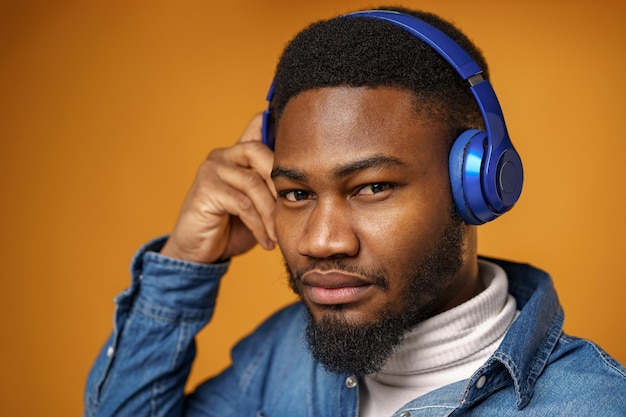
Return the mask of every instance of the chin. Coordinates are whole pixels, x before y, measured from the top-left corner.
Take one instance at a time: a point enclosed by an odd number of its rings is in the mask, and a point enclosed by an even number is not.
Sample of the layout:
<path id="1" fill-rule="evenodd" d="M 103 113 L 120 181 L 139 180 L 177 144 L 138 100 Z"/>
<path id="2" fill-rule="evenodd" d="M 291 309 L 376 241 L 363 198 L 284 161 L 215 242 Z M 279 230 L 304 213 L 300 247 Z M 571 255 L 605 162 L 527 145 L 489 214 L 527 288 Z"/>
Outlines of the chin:
<path id="1" fill-rule="evenodd" d="M 354 327 L 374 325 L 382 321 L 391 314 L 389 310 L 378 306 L 370 306 L 366 303 L 361 303 L 357 306 L 353 306 L 344 304 L 328 305 L 317 305 L 307 301 L 303 300 L 311 316 L 316 323 L 323 321 L 328 322 L 332 322 L 349 327 Z"/>
<path id="2" fill-rule="evenodd" d="M 397 314 L 381 309 L 374 310 L 363 306 L 358 309 L 345 305 L 307 306 L 309 317 L 306 334 L 307 341 L 313 356 L 325 366 L 330 372 L 345 373 L 355 373 L 359 375 L 367 375 L 378 371 L 401 342 L 404 335 L 411 325 L 404 321 L 406 314 Z"/>

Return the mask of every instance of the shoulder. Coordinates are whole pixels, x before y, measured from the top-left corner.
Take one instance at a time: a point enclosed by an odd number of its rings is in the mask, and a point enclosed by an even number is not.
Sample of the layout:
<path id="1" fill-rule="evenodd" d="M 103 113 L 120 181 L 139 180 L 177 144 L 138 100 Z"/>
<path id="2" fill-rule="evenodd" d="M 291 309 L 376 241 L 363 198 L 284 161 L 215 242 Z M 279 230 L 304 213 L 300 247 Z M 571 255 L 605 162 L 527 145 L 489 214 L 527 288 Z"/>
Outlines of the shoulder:
<path id="1" fill-rule="evenodd" d="M 533 400 L 555 398 L 560 406 L 566 408 L 564 415 L 577 415 L 593 411 L 594 415 L 619 416 L 626 415 L 626 369 L 599 346 L 591 341 L 563 334 L 560 338 L 541 377 L 538 379 Z"/>
<path id="2" fill-rule="evenodd" d="M 573 373 L 584 373 L 589 378 L 595 377 L 600 378 L 614 378 L 626 385 L 626 368 L 594 342 L 565 334 L 563 334 L 560 338 L 558 343 L 552 356 L 554 362 L 559 368 L 563 368 Z"/>
<path id="3" fill-rule="evenodd" d="M 549 356 L 545 366 L 536 369 L 528 375 L 528 379 L 535 379 L 530 400 L 527 404 L 521 405 L 518 397 L 516 406 L 522 409 L 513 409 L 506 405 L 514 401 L 520 388 L 517 383 L 494 393 L 489 401 L 476 408 L 472 415 L 490 415 L 509 416 L 521 414 L 532 416 L 595 416 L 618 417 L 626 416 L 626 369 L 597 345 L 590 341 L 562 334 L 558 339 L 551 353 L 546 352 Z"/>

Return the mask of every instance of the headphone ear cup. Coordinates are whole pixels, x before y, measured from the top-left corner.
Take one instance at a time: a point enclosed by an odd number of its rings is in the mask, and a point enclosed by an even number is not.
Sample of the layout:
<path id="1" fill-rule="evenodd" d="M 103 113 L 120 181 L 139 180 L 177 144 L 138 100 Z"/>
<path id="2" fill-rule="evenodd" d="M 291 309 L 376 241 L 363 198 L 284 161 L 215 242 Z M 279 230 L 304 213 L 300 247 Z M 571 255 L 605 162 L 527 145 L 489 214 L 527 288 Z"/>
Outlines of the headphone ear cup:
<path id="1" fill-rule="evenodd" d="M 486 202 L 483 195 L 481 182 L 484 151 L 484 142 L 487 137 L 486 131 L 472 129 L 464 132 L 455 140 L 449 154 L 449 172 L 452 195 L 457 209 L 467 224 L 478 225 L 497 217 L 493 215 Z"/>

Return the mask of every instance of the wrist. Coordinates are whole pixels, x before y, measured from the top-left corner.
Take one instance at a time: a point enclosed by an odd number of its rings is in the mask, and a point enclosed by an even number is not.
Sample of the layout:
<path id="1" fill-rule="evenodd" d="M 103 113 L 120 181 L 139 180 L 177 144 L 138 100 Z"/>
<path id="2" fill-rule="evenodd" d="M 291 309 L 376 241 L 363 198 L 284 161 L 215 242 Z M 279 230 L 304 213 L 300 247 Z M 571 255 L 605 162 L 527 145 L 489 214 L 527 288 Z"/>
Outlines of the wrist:
<path id="1" fill-rule="evenodd" d="M 184 246 L 178 244 L 174 236 L 170 236 L 165 243 L 159 252 L 161 255 L 172 259 L 206 265 L 220 262 L 219 256 L 214 255 L 215 249 L 212 250 L 204 247 L 200 244 L 196 245 L 192 245 L 193 249 L 192 250 L 188 249 Z"/>

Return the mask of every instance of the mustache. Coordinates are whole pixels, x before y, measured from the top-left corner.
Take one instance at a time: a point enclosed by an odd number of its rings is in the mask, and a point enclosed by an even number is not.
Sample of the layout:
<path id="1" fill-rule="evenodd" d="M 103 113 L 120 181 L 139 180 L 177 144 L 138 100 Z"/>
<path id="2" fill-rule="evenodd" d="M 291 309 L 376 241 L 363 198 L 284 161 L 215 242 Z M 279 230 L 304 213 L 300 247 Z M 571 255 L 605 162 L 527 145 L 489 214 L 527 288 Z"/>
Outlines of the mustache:
<path id="1" fill-rule="evenodd" d="M 290 268 L 286 261 L 284 263 L 290 278 L 292 285 L 302 282 L 302 277 L 308 272 L 313 270 L 322 271 L 327 271 L 332 270 L 365 277 L 375 285 L 384 289 L 388 289 L 388 279 L 383 269 L 378 269 L 370 270 L 359 266 L 348 264 L 341 259 L 322 259 L 324 260 L 311 261 L 307 265 L 296 270 L 295 271 Z"/>

